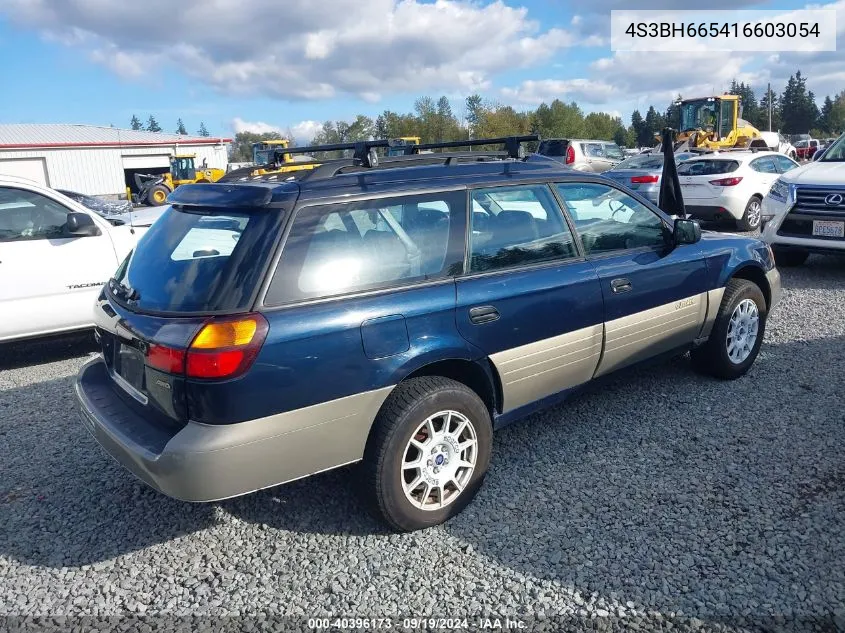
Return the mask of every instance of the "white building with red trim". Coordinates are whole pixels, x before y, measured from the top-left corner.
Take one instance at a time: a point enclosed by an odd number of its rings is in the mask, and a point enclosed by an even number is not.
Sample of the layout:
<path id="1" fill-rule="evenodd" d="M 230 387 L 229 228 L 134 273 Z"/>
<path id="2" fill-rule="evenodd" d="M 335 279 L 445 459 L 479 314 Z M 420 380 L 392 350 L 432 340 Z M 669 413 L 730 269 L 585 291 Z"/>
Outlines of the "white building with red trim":
<path id="1" fill-rule="evenodd" d="M 65 124 L 0 124 L 0 174 L 27 178 L 54 188 L 70 190 L 89 195 L 112 196 L 126 195 L 126 186 L 134 187 L 134 173 L 157 174 L 169 171 L 171 155 L 195 154 L 197 168 L 205 162 L 208 168 L 226 169 L 228 162 L 228 148 L 233 139 L 181 135 L 85 125 Z"/>

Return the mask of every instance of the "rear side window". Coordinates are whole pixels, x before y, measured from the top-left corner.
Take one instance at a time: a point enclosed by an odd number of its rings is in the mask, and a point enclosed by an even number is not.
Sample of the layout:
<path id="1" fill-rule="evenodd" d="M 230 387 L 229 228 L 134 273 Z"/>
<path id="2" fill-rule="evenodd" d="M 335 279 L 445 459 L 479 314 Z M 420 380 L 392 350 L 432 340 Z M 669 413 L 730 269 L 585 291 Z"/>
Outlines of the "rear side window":
<path id="1" fill-rule="evenodd" d="M 187 211 L 170 208 L 159 218 L 139 241 L 136 248 L 118 270 L 110 287 L 114 296 L 134 310 L 160 312 L 202 312 L 248 310 L 275 241 L 281 230 L 282 213 L 277 209 L 254 211 Z"/>
<path id="2" fill-rule="evenodd" d="M 304 207 L 298 211 L 265 299 L 265 305 L 278 305 L 291 302 L 383 288 L 461 274 L 463 267 L 466 205 L 465 192 L 445 192 L 436 194 L 416 195 L 348 203 Z"/>
<path id="3" fill-rule="evenodd" d="M 753 160 L 750 165 L 752 169 L 758 172 L 775 174 L 779 172 L 774 159 L 771 155 Z"/>
<path id="4" fill-rule="evenodd" d="M 677 169 L 679 175 L 689 176 L 704 175 L 714 175 L 734 172 L 739 166 L 739 162 L 732 160 L 706 160 L 697 160 L 687 161 L 679 165 Z"/>

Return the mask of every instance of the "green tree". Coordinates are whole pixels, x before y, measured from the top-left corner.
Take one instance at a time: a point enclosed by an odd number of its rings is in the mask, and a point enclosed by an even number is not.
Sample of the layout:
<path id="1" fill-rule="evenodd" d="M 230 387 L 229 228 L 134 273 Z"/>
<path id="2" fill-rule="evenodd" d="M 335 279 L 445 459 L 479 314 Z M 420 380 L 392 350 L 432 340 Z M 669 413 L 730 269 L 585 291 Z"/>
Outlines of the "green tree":
<path id="1" fill-rule="evenodd" d="M 630 132 L 633 137 L 633 144 L 637 147 L 643 147 L 650 143 L 650 139 L 646 139 L 646 143 L 641 142 L 648 134 L 645 128 L 645 123 L 639 110 L 634 110 L 631 117 L 631 125 Z"/>
<path id="2" fill-rule="evenodd" d="M 534 112 L 529 115 L 530 122 L 530 131 L 535 134 L 539 134 L 541 138 L 577 138 L 586 136 L 585 119 L 582 110 L 575 102 L 565 103 L 557 99 L 550 104 L 541 104 Z"/>
<path id="3" fill-rule="evenodd" d="M 808 132 L 816 123 L 819 115 L 818 108 L 815 102 L 815 96 L 812 91 L 808 92 L 806 88 L 806 79 L 798 69 L 794 75 L 790 76 L 780 100 L 780 113 L 784 131 L 791 134 Z"/>
<path id="4" fill-rule="evenodd" d="M 827 132 L 833 135 L 837 135 L 845 131 L 845 90 L 843 90 L 833 100 L 829 121 L 830 128 Z"/>
<path id="5" fill-rule="evenodd" d="M 149 115 L 146 126 L 146 131 L 151 132 L 160 132 L 163 130 L 158 123 L 153 115 Z"/>
<path id="6" fill-rule="evenodd" d="M 208 137 L 211 135 L 210 134 L 205 125 L 202 121 L 198 130 L 197 134 L 202 137 Z"/>
<path id="7" fill-rule="evenodd" d="M 834 103 L 830 96 L 826 96 L 821 109 L 818 123 L 818 127 L 826 133 L 829 134 L 833 131 L 831 116 L 833 111 Z"/>
<path id="8" fill-rule="evenodd" d="M 613 139 L 616 132 L 622 128 L 621 120 L 606 113 L 590 113 L 584 118 L 585 134 L 588 138 L 595 139 L 609 140 Z"/>
<path id="9" fill-rule="evenodd" d="M 181 118 L 180 117 L 177 121 L 177 127 L 175 133 L 181 135 L 187 135 L 187 131 L 183 122 Z"/>
<path id="10" fill-rule="evenodd" d="M 133 114 L 131 119 L 130 126 L 132 130 L 142 130 L 143 126 L 140 120 L 137 116 Z"/>
<path id="11" fill-rule="evenodd" d="M 771 95 L 771 129 L 775 131 L 781 130 L 782 126 L 780 100 L 776 93 L 772 90 Z M 760 122 L 759 129 L 764 130 L 769 130 L 769 94 L 767 93 L 761 98 L 759 106 L 760 118 Z"/>
<path id="12" fill-rule="evenodd" d="M 650 106 L 646 114 L 643 129 L 642 142 L 642 146 L 654 146 L 656 143 L 655 134 L 659 133 L 665 126 L 665 120 L 663 116 L 657 112 L 653 106 Z"/>
<path id="13" fill-rule="evenodd" d="M 483 99 L 480 94 L 474 94 L 467 97 L 465 101 L 465 118 L 468 128 L 468 132 L 471 137 L 478 137 L 478 128 L 487 109 Z"/>
<path id="14" fill-rule="evenodd" d="M 665 122 L 666 125 L 674 129 L 679 130 L 681 126 L 680 115 L 680 106 L 676 104 L 682 100 L 681 94 L 678 94 L 676 98 L 669 105 L 664 116 Z"/>

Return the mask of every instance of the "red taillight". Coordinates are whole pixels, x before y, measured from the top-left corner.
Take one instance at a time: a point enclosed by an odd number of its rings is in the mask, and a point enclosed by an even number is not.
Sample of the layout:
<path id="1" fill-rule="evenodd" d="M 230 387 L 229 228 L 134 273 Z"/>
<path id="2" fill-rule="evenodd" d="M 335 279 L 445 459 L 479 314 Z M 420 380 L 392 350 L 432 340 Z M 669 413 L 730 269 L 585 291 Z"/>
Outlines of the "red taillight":
<path id="1" fill-rule="evenodd" d="M 154 344 L 149 347 L 146 357 L 147 364 L 151 367 L 168 373 L 177 374 L 183 374 L 185 365 L 185 351 L 168 347 L 162 345 Z"/>
<path id="2" fill-rule="evenodd" d="M 567 147 L 565 160 L 565 164 L 571 164 L 575 162 L 575 156 L 574 149 L 571 144 Z"/>
<path id="3" fill-rule="evenodd" d="M 231 378 L 242 374 L 247 371 L 257 356 L 268 332 L 269 326 L 265 318 L 259 314 L 255 313 L 232 318 L 212 319 L 203 326 L 194 338 L 187 351 L 185 369 L 187 377 L 208 379 L 221 378 Z"/>
<path id="4" fill-rule="evenodd" d="M 643 176 L 636 176 L 631 178 L 631 183 L 634 184 L 655 183 L 659 181 L 659 176 L 655 175 L 645 175 Z"/>
<path id="5" fill-rule="evenodd" d="M 146 354 L 146 364 L 150 367 L 165 372 L 195 378 L 211 379 L 236 377 L 247 371 L 257 356 L 268 332 L 269 326 L 265 318 L 259 314 L 251 314 L 232 318 L 221 319 L 217 318 L 207 321 L 194 337 L 187 350 L 173 348 L 158 344 L 152 344 Z"/>
<path id="6" fill-rule="evenodd" d="M 709 181 L 710 184 L 720 186 L 733 186 L 738 184 L 742 179 L 742 177 L 731 177 L 727 178 Z"/>

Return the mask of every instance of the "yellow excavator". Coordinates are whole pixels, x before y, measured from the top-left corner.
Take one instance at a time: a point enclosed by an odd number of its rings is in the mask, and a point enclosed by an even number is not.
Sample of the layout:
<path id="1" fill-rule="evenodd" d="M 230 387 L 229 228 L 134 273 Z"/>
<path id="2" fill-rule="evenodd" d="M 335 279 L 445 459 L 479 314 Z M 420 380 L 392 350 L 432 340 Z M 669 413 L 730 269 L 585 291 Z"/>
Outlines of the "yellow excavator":
<path id="1" fill-rule="evenodd" d="M 684 100 L 674 103 L 680 110 L 680 127 L 675 144 L 674 151 L 741 149 L 757 148 L 764 149 L 768 147 L 759 130 L 741 117 L 741 103 L 738 95 L 723 95 Z M 660 135 L 656 133 L 657 140 L 662 142 Z"/>
<path id="2" fill-rule="evenodd" d="M 198 169 L 195 164 L 196 154 L 177 154 L 170 159 L 170 171 L 163 174 L 135 174 L 135 181 L 138 192 L 131 198 L 136 202 L 153 206 L 159 206 L 165 203 L 167 196 L 177 187 L 184 184 L 209 183 L 218 181 L 226 174 L 225 169 L 207 168 L 205 161 Z"/>

